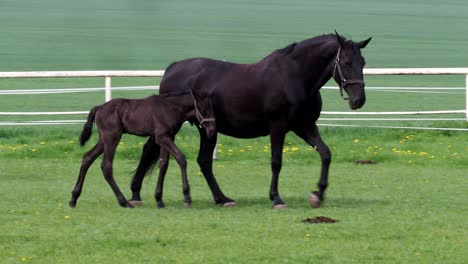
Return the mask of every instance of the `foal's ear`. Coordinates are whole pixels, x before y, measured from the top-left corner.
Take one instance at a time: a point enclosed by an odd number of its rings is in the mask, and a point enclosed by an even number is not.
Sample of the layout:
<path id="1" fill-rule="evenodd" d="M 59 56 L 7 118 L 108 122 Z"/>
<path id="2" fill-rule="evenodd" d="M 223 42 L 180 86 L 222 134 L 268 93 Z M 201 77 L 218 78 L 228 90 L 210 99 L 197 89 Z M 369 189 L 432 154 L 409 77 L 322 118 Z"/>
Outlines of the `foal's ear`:
<path id="1" fill-rule="evenodd" d="M 345 38 L 337 33 L 336 29 L 335 32 L 335 34 L 338 42 L 341 47 L 344 47 L 345 43 Z"/>
<path id="2" fill-rule="evenodd" d="M 365 48 L 371 40 L 373 38 L 371 37 L 368 39 L 357 43 L 357 44 L 361 50 L 362 49 Z"/>

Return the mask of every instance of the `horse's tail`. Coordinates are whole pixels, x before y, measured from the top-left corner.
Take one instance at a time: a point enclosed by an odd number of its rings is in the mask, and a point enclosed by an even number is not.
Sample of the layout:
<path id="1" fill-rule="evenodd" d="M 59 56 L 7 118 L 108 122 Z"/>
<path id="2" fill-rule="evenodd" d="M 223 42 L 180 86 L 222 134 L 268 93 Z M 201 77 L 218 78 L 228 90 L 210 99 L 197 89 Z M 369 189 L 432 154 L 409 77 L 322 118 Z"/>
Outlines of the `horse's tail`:
<path id="1" fill-rule="evenodd" d="M 95 120 L 95 116 L 97 111 L 99 110 L 100 106 L 94 106 L 90 111 L 86 122 L 83 127 L 83 129 L 80 136 L 80 145 L 82 146 L 86 145 L 85 144 L 90 138 L 92 134 L 92 130 L 93 124 Z"/>

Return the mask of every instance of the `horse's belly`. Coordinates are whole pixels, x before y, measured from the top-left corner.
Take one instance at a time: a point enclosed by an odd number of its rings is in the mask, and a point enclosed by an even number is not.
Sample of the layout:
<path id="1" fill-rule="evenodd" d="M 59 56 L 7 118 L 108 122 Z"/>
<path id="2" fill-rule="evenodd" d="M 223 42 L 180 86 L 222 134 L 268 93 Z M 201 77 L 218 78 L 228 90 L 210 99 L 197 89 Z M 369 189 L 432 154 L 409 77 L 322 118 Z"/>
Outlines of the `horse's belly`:
<path id="1" fill-rule="evenodd" d="M 230 136 L 238 138 L 255 138 L 263 136 L 266 136 L 270 134 L 270 127 L 268 123 L 260 122 L 254 123 L 237 123 L 236 125 L 224 123 L 217 123 L 217 129 L 219 133 Z"/>

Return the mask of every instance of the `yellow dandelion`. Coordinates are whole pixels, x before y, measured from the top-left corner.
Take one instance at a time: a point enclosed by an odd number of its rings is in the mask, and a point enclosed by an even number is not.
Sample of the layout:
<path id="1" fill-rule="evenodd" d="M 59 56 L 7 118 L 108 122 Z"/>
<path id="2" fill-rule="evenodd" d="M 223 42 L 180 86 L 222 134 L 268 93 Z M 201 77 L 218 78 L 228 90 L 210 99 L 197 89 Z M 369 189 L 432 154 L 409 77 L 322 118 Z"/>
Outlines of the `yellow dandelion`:
<path id="1" fill-rule="evenodd" d="M 359 143 L 359 139 L 354 139 L 354 143 Z"/>
<path id="2" fill-rule="evenodd" d="M 41 140 L 40 145 L 45 145 L 46 143 L 42 141 Z"/>
<path id="3" fill-rule="evenodd" d="M 34 148 L 30 151 L 35 152 L 38 150 Z"/>
<path id="4" fill-rule="evenodd" d="M 63 217 L 65 218 L 63 219 L 70 219 L 72 217 L 67 215 Z"/>

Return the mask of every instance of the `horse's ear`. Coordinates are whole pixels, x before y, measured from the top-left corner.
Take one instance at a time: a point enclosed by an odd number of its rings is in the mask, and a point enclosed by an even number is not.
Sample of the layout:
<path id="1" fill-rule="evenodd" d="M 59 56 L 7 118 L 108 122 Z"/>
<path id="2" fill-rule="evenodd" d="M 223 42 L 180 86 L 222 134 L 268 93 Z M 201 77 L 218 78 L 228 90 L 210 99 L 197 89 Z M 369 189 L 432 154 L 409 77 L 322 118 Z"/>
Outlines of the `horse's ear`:
<path id="1" fill-rule="evenodd" d="M 371 37 L 368 39 L 357 43 L 360 49 L 362 49 L 366 47 L 371 40 L 373 38 Z"/>
<path id="2" fill-rule="evenodd" d="M 335 33 L 337 40 L 337 41 L 341 47 L 344 47 L 345 43 L 345 38 L 338 34 L 336 30 L 335 29 Z"/>

